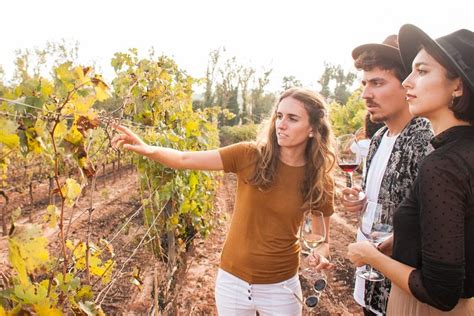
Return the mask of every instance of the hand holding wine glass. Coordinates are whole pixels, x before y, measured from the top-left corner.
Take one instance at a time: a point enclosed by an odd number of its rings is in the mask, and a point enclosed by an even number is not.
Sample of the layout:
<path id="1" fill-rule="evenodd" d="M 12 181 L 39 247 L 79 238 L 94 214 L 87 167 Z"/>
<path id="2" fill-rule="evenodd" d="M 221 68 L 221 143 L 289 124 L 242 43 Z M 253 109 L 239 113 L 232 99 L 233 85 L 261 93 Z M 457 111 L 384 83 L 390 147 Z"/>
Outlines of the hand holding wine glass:
<path id="1" fill-rule="evenodd" d="M 394 202 L 386 201 L 381 204 L 376 202 L 368 201 L 365 206 L 360 216 L 360 231 L 365 238 L 370 242 L 377 245 L 383 242 L 392 236 L 393 228 L 391 221 L 394 206 Z M 369 281 L 381 281 L 385 278 L 381 273 L 375 270 L 370 266 L 366 265 L 366 269 L 357 271 L 357 275 Z"/>
<path id="2" fill-rule="evenodd" d="M 311 309 L 317 306 L 319 302 L 321 294 L 327 284 L 327 278 L 325 274 L 318 271 L 318 267 L 325 268 L 329 267 L 330 265 L 326 258 L 322 257 L 321 255 L 315 256 L 315 249 L 319 248 L 322 244 L 326 242 L 326 226 L 323 213 L 318 211 L 306 211 L 303 216 L 303 220 L 300 229 L 300 239 L 305 247 L 311 250 L 310 252 L 301 252 L 306 258 L 302 260 L 300 274 L 312 287 L 314 293 L 303 300 L 297 297 L 299 302 L 304 306 Z M 317 257 L 317 263 L 311 264 L 312 260 L 316 260 Z"/>

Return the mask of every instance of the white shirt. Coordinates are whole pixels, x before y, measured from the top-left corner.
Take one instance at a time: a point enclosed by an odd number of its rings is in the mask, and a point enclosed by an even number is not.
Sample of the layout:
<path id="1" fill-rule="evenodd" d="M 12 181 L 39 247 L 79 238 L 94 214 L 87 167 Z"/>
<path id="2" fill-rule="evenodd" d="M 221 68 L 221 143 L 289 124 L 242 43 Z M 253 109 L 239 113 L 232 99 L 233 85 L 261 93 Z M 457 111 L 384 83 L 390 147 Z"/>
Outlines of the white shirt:
<path id="1" fill-rule="evenodd" d="M 366 189 L 365 193 L 368 201 L 377 202 L 380 188 L 383 177 L 396 140 L 400 134 L 393 136 L 388 136 L 388 130 L 382 138 L 381 142 L 371 162 L 371 164 L 367 174 Z M 357 276 L 356 277 L 354 292 L 354 298 L 358 304 L 365 307 L 364 297 L 365 289 L 365 280 Z M 357 237 L 357 241 L 363 241 L 366 239 L 358 228 Z M 356 270 L 365 269 L 364 265 Z"/>

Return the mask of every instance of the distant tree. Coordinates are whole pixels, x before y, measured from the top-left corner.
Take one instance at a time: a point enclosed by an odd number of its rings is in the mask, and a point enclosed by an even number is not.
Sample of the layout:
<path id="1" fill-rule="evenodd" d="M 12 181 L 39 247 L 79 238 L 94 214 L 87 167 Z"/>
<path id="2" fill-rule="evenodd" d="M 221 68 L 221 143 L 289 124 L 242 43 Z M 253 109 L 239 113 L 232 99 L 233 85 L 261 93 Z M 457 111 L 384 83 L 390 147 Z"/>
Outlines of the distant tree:
<path id="1" fill-rule="evenodd" d="M 249 86 L 251 78 L 255 75 L 255 69 L 248 67 L 244 67 L 241 69 L 240 80 L 239 84 L 241 88 L 242 106 L 242 110 L 241 117 L 242 123 L 247 123 L 252 122 L 252 107 L 249 101 Z"/>
<path id="2" fill-rule="evenodd" d="M 4 79 L 5 73 L 3 68 L 0 64 L 0 86 L 3 86 L 4 82 Z"/>
<path id="3" fill-rule="evenodd" d="M 205 83 L 206 87 L 204 96 L 203 107 L 210 107 L 214 105 L 215 95 L 213 92 L 213 86 L 215 82 L 216 70 L 220 57 L 220 49 L 216 49 L 211 51 L 209 55 L 209 59 L 208 64 L 206 71 L 206 76 Z"/>
<path id="4" fill-rule="evenodd" d="M 344 104 L 340 104 L 333 100 L 329 105 L 329 115 L 333 130 L 336 136 L 349 133 L 354 133 L 358 129 L 364 126 L 364 119 L 367 112 L 365 106 L 364 100 L 360 97 L 361 93 L 361 89 L 358 89 L 349 96 L 348 101 Z"/>
<path id="5" fill-rule="evenodd" d="M 335 65 L 325 62 L 324 64 L 325 68 L 323 73 L 320 78 L 318 82 L 321 86 L 320 93 L 329 101 L 335 101 L 340 104 L 345 104 L 348 100 L 351 93 L 350 89 L 356 78 L 356 73 L 350 72 L 350 71 L 346 73 L 342 68 L 341 65 Z"/>
<path id="6" fill-rule="evenodd" d="M 45 46 L 40 48 L 36 48 L 32 50 L 28 49 L 20 49 L 15 51 L 16 56 L 14 61 L 15 67 L 13 78 L 14 82 L 21 82 L 33 77 L 38 77 L 41 75 L 45 75 L 46 69 L 51 69 L 67 61 L 75 62 L 78 58 L 79 44 L 77 41 L 72 43 L 64 40 L 57 42 L 47 42 Z"/>
<path id="7" fill-rule="evenodd" d="M 296 78 L 295 76 L 291 75 L 289 76 L 284 76 L 282 80 L 282 87 L 283 91 L 284 91 L 292 87 L 301 87 L 302 85 L 301 81 L 297 79 Z"/>
<path id="8" fill-rule="evenodd" d="M 265 96 L 264 88 L 269 84 L 269 76 L 272 70 L 265 70 L 262 76 L 258 77 L 256 69 L 250 66 L 246 66 L 238 62 L 236 57 L 225 58 L 225 48 L 211 51 L 209 57 L 206 73 L 204 98 L 193 102 L 193 108 L 201 108 L 215 106 L 219 106 L 223 109 L 226 109 L 236 116 L 229 120 L 223 116 L 221 117 L 220 124 L 228 124 L 233 125 L 238 124 L 256 122 L 254 109 L 259 116 L 269 107 L 263 103 L 269 101 Z"/>
<path id="9" fill-rule="evenodd" d="M 268 115 L 274 104 L 276 98 L 274 93 L 265 92 L 264 88 L 268 85 L 270 80 L 269 78 L 272 72 L 272 69 L 263 72 L 263 76 L 256 78 L 256 83 L 255 83 L 250 95 L 251 99 L 252 111 L 251 116 L 254 123 L 259 123 Z"/>

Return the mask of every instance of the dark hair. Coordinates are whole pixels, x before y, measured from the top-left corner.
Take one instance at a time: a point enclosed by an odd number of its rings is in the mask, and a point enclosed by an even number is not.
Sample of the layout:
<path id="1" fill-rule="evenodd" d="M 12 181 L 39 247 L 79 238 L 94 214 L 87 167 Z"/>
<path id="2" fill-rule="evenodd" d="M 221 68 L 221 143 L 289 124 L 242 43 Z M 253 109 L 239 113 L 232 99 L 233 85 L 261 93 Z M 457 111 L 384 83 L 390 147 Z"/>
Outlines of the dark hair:
<path id="1" fill-rule="evenodd" d="M 396 61 L 381 54 L 374 50 L 367 50 L 360 54 L 354 62 L 355 67 L 359 70 L 369 71 L 377 67 L 382 69 L 391 71 L 401 82 L 408 76 L 408 74 L 400 61 Z"/>
<path id="2" fill-rule="evenodd" d="M 451 111 L 453 111 L 454 115 L 457 119 L 462 120 L 474 124 L 474 104 L 473 93 L 467 85 L 462 78 L 457 72 L 450 62 L 448 62 L 444 56 L 440 54 L 437 50 L 431 50 L 427 47 L 421 46 L 420 49 L 425 49 L 430 56 L 431 56 L 439 63 L 445 68 L 445 74 L 447 79 L 452 80 L 460 77 L 462 82 L 463 94 L 459 97 L 453 98 L 453 102 L 449 107 Z"/>
<path id="3" fill-rule="evenodd" d="M 382 122 L 373 122 L 370 118 L 370 113 L 367 113 L 365 117 L 364 122 L 365 136 L 370 139 L 371 139 L 374 134 L 381 128 L 386 125 Z"/>

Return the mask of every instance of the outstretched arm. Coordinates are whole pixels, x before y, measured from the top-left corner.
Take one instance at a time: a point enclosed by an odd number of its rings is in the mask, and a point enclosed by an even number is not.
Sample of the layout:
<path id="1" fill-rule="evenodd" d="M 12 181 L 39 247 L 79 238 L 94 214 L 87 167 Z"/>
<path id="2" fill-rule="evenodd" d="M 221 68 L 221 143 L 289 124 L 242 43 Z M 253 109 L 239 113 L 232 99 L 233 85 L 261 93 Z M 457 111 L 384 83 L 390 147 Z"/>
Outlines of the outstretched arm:
<path id="1" fill-rule="evenodd" d="M 136 153 L 158 162 L 168 167 L 176 169 L 209 170 L 223 170 L 223 164 L 218 150 L 188 152 L 162 147 L 148 145 L 137 135 L 125 126 L 116 125 L 118 126 L 113 127 L 121 133 L 112 139 L 112 146 L 115 148 L 122 148 Z"/>

